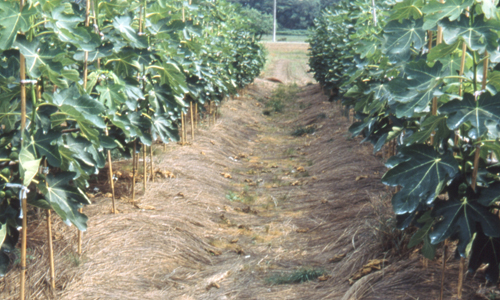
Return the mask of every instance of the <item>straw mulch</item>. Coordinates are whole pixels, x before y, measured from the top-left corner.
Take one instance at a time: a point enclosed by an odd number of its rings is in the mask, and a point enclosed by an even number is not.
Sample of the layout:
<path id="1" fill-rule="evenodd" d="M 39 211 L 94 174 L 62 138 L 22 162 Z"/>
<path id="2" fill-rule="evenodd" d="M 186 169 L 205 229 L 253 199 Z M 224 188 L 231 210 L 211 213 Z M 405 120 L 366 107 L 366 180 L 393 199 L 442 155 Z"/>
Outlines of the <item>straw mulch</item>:
<path id="1" fill-rule="evenodd" d="M 205 122 L 196 132 L 196 140 L 187 146 L 167 145 L 167 151 L 155 156 L 154 161 L 157 168 L 172 172 L 176 178 L 158 179 L 149 183 L 145 192 L 138 183 L 139 193 L 135 203 L 125 196 L 117 203 L 119 214 L 110 214 L 110 199 L 99 197 L 84 211 L 89 217 L 89 230 L 84 234 L 83 257 L 76 256 L 76 229 L 67 227 L 54 217 L 57 289 L 50 292 L 43 216 L 33 215 L 29 233 L 28 299 L 362 299 L 437 299 L 440 286 L 440 259 L 429 263 L 425 270 L 418 253 L 405 247 L 409 237 L 390 228 L 394 216 L 390 212 L 390 191 L 380 184 L 380 178 L 385 170 L 381 157 L 373 155 L 369 145 L 359 145 L 359 139 L 350 139 L 346 133 L 349 122 L 340 115 L 338 107 L 330 102 L 317 85 L 305 86 L 283 114 L 269 117 L 262 116 L 263 104 L 276 84 L 258 79 L 241 97 L 224 103 L 216 126 L 207 127 Z M 298 284 L 272 285 L 272 278 L 302 269 L 324 269 L 324 277 Z M 0 299 L 16 299 L 18 291 L 18 272 L 15 268 L 0 283 Z M 457 263 L 450 259 L 444 299 L 451 299 L 456 285 Z M 366 275 L 351 285 L 348 279 L 373 259 L 384 260 Z M 304 126 L 313 126 L 316 132 L 297 137 L 290 135 L 293 131 Z M 468 281 L 464 299 L 473 298 L 475 281 Z M 156 145 L 157 152 L 164 146 Z"/>

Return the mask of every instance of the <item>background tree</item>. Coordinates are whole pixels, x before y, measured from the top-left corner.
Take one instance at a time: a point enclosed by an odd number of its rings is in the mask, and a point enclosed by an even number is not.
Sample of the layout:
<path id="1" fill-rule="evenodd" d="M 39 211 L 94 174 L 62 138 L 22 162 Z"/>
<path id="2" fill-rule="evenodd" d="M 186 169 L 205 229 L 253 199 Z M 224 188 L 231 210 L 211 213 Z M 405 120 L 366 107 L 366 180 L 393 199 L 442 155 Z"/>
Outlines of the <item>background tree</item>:
<path id="1" fill-rule="evenodd" d="M 319 16 L 321 9 L 337 1 L 338 0 L 279 0 L 277 3 L 277 11 L 278 27 L 285 29 L 306 29 L 313 26 L 313 22 L 316 17 Z M 229 0 L 232 2 L 239 3 L 243 6 L 253 8 L 263 13 L 272 15 L 273 9 L 273 0 Z"/>

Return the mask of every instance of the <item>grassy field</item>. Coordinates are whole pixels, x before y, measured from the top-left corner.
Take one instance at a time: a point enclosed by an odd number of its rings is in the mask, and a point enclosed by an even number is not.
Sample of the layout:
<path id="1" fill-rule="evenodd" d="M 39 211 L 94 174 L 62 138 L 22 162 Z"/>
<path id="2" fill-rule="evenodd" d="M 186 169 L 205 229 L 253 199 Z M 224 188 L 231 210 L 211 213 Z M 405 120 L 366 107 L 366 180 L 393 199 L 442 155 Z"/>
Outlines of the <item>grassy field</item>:
<path id="1" fill-rule="evenodd" d="M 280 41 L 280 39 L 287 39 L 283 42 L 300 42 L 304 43 L 306 41 L 307 37 L 308 36 L 302 35 L 281 35 L 277 34 L 276 39 L 278 41 Z M 265 35 L 262 37 L 262 41 L 267 42 L 273 41 L 272 40 L 272 35 Z"/>
<path id="2" fill-rule="evenodd" d="M 278 42 L 274 43 L 270 42 L 264 42 L 264 44 L 269 53 L 264 71 L 262 77 L 266 78 L 271 77 L 277 78 L 286 83 L 296 83 L 300 85 L 304 85 L 314 81 L 311 73 L 307 73 L 309 69 L 307 52 L 310 44 L 304 43 Z"/>

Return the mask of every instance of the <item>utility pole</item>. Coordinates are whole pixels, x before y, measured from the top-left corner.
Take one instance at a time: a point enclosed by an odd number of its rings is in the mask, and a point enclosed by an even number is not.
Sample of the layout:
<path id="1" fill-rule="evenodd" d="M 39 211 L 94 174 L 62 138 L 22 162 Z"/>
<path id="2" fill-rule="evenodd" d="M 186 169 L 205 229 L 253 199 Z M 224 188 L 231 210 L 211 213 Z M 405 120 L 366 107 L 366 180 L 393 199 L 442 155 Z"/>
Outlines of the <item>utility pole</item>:
<path id="1" fill-rule="evenodd" d="M 372 0 L 373 13 L 372 11 L 373 17 L 374 25 L 377 26 L 377 17 L 376 13 L 375 0 Z"/>
<path id="2" fill-rule="evenodd" d="M 273 15 L 273 42 L 276 42 L 276 32 L 277 22 L 276 18 L 277 4 L 277 0 L 274 0 Z"/>

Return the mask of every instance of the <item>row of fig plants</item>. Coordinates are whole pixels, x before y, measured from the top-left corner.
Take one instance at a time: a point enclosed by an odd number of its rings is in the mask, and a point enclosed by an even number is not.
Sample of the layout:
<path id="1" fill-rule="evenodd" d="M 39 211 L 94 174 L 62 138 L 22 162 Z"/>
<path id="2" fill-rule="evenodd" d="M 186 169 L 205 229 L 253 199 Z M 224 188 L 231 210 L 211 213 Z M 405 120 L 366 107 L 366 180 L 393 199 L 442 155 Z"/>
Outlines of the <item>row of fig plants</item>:
<path id="1" fill-rule="evenodd" d="M 200 103 L 200 108 L 207 101 L 220 101 L 252 82 L 260 72 L 265 61 L 264 50 L 245 17 L 240 14 L 238 7 L 223 0 L 89 0 L 79 1 L 57 0 L 34 0 L 22 1 L 9 0 L 0 2 L 0 258 L 0 276 L 9 270 L 10 254 L 15 248 L 22 229 L 25 248 L 26 221 L 30 211 L 22 204 L 26 198 L 28 205 L 54 211 L 69 225 L 74 224 L 81 232 L 87 229 L 87 217 L 79 210 L 90 202 L 84 191 L 89 187 L 89 178 L 105 166 L 108 150 L 116 149 L 129 158 L 136 140 L 146 147 L 158 139 L 165 143 L 178 140 L 178 121 L 181 114 L 186 112 L 190 102 Z"/>
<path id="2" fill-rule="evenodd" d="M 469 272 L 475 272 L 482 263 L 487 264 L 486 280 L 497 283 L 499 276 L 500 250 L 500 222 L 498 213 L 500 196 L 500 142 L 500 64 L 499 38 L 500 34 L 499 11 L 496 6 L 498 1 L 468 0 L 428 0 L 376 1 L 376 8 L 370 0 L 341 1 L 322 13 L 310 38 L 310 65 L 316 79 L 337 99 L 354 110 L 357 121 L 349 129 L 353 136 L 361 135 L 374 145 L 374 152 L 380 151 L 385 144 L 396 141 L 398 154 L 390 158 L 386 164 L 389 169 L 382 179 L 385 185 L 400 187 L 392 198 L 392 205 L 397 218 L 397 225 L 401 230 L 415 225 L 418 229 L 409 242 L 410 247 L 422 244 L 422 254 L 429 259 L 435 258 L 436 248 L 448 240 L 456 242 L 456 252 L 462 257 L 461 264 L 463 268 L 467 257 Z"/>

